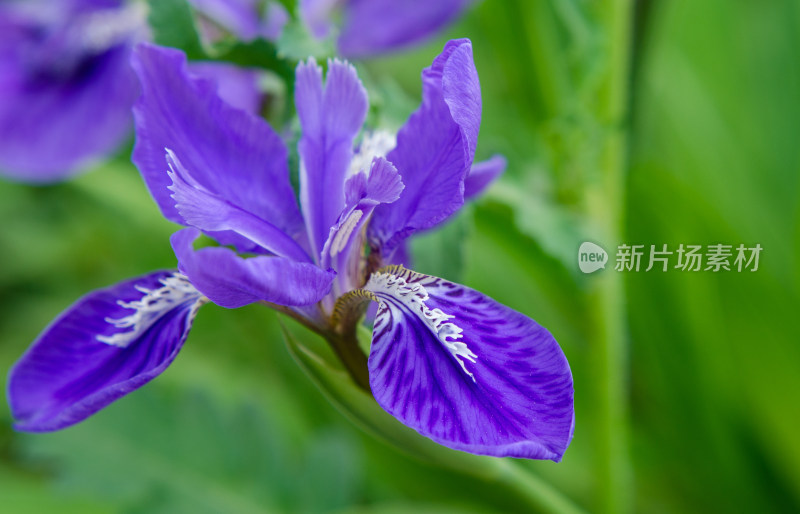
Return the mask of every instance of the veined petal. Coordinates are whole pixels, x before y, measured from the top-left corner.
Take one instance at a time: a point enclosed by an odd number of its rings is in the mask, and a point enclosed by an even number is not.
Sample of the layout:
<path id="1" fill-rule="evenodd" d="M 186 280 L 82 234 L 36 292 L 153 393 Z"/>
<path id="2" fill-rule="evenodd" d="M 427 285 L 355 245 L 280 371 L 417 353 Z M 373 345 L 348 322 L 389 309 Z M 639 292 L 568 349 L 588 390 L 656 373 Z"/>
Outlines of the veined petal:
<path id="1" fill-rule="evenodd" d="M 170 188 L 178 212 L 186 223 L 213 235 L 218 232 L 232 231 L 264 249 L 277 255 L 302 262 L 311 262 L 304 250 L 289 236 L 273 225 L 244 210 L 233 205 L 206 189 L 193 178 L 189 171 L 185 169 L 176 155 L 170 149 L 166 149 L 166 160 L 170 170 L 168 174 L 172 182 Z"/>
<path id="2" fill-rule="evenodd" d="M 507 164 L 506 158 L 501 155 L 497 154 L 485 161 L 474 163 L 465 181 L 465 186 L 464 195 L 465 199 L 470 199 L 482 194 L 485 189 L 498 177 L 505 171 Z"/>
<path id="3" fill-rule="evenodd" d="M 363 243 L 363 229 L 377 204 L 395 202 L 400 196 L 404 186 L 396 169 L 385 159 L 380 157 L 373 160 L 367 172 L 359 172 L 348 179 L 345 186 L 346 205 L 339 218 L 330 231 L 322 252 L 321 263 L 323 268 L 332 267 L 338 274 L 339 292 L 343 293 L 357 287 L 356 281 Z"/>
<path id="4" fill-rule="evenodd" d="M 353 67 L 345 62 L 335 60 L 329 61 L 327 77 L 323 87 L 322 68 L 312 59 L 297 66 L 295 100 L 302 129 L 302 137 L 298 145 L 301 162 L 300 173 L 301 203 L 313 254 L 318 257 L 332 227 L 345 206 L 345 182 L 353 151 L 353 140 L 363 124 L 368 106 L 366 92 Z"/>
<path id="5" fill-rule="evenodd" d="M 471 0 L 439 0 L 426 2 L 417 0 L 349 0 L 344 11 L 344 22 L 338 42 L 338 46 L 341 54 L 350 57 L 366 57 L 399 49 L 406 46 L 421 42 L 434 34 L 456 19 L 471 2 Z"/>
<path id="6" fill-rule="evenodd" d="M 212 193 L 274 225 L 292 237 L 303 237 L 303 224 L 289 179 L 286 148 L 279 137 L 264 120 L 227 104 L 218 96 L 216 84 L 212 81 L 190 76 L 186 66 L 186 58 L 181 51 L 140 43 L 134 53 L 133 64 L 142 85 L 143 93 L 134 108 L 137 139 L 132 158 L 143 176 L 154 198 L 167 218 L 177 223 L 183 223 L 168 189 L 171 182 L 164 157 L 165 147 L 174 151 L 199 184 Z"/>
<path id="7" fill-rule="evenodd" d="M 395 265 L 372 275 L 364 289 L 374 294 L 380 305 L 374 328 L 369 364 L 371 389 L 378 403 L 388 412 L 420 433 L 447 447 L 477 454 L 540 459 L 560 460 L 572 437 L 574 413 L 572 376 L 566 358 L 552 335 L 533 320 L 469 288 L 434 277 L 423 275 Z"/>
<path id="8" fill-rule="evenodd" d="M 323 270 L 313 264 L 298 262 L 282 257 L 271 257 L 263 256 L 244 258 L 225 247 L 209 247 L 194 251 L 192 244 L 200 232 L 192 227 L 178 231 L 171 236 L 171 243 L 179 262 L 179 268 L 203 294 L 216 304 L 228 308 L 236 308 L 254 302 L 265 301 L 288 306 L 302 306 L 316 303 L 329 292 L 336 273 Z"/>
<path id="9" fill-rule="evenodd" d="M 423 103 L 398 132 L 396 147 L 386 156 L 398 169 L 406 187 L 398 202 L 376 208 L 370 228 L 370 239 L 388 255 L 404 239 L 415 232 L 429 228 L 443 221 L 462 206 L 464 201 L 464 181 L 472 165 L 481 117 L 481 102 L 479 81 L 472 57 L 472 47 L 468 39 L 449 41 L 443 51 L 423 73 Z"/>
<path id="10" fill-rule="evenodd" d="M 464 199 L 469 200 L 473 199 L 483 193 L 486 188 L 504 171 L 507 164 L 506 158 L 498 154 L 485 161 L 473 164 L 465 180 L 464 187 Z M 409 267 L 410 259 L 410 254 L 407 247 L 407 241 L 404 241 L 388 255 L 383 255 L 383 261 L 386 265 L 393 264 L 402 264 Z M 426 229 L 426 231 L 434 230 L 448 222 L 458 212 L 454 212 L 449 217 Z"/>
<path id="11" fill-rule="evenodd" d="M 57 430 L 81 421 L 114 401 L 147 383 L 170 365 L 183 345 L 198 309 L 207 300 L 183 276 L 174 271 L 160 271 L 122 282 L 108 288 L 95 291 L 83 297 L 58 317 L 38 338 L 11 370 L 8 385 L 8 397 L 16 429 L 35 432 Z"/>

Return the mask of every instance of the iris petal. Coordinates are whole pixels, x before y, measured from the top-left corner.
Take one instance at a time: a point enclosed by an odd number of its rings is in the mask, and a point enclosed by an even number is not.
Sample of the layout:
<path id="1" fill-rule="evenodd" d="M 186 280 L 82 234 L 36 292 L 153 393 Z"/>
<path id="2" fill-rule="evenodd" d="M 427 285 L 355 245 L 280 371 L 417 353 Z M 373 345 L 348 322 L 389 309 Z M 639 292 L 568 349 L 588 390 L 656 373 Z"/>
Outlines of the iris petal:
<path id="1" fill-rule="evenodd" d="M 375 322 L 369 364 L 371 390 L 378 403 L 388 412 L 421 434 L 451 448 L 484 455 L 560 460 L 572 437 L 574 412 L 572 376 L 566 358 L 552 335 L 533 320 L 469 288 L 397 266 L 393 266 L 372 275 L 365 288 L 374 294 L 380 305 Z"/>
<path id="2" fill-rule="evenodd" d="M 429 228 L 446 219 L 464 204 L 464 181 L 472 165 L 481 117 L 481 101 L 478 77 L 473 61 L 471 43 L 466 39 L 449 41 L 443 51 L 423 73 L 423 102 L 398 133 L 396 147 L 386 156 L 398 169 L 406 187 L 398 202 L 376 208 L 370 228 L 370 238 L 387 256 L 406 238 L 415 232 Z"/>
<path id="3" fill-rule="evenodd" d="M 232 231 L 265 250 L 280 256 L 287 257 L 302 262 L 311 262 L 305 252 L 294 240 L 270 223 L 259 218 L 255 215 L 233 205 L 206 189 L 198 183 L 171 150 L 166 149 L 166 160 L 170 169 L 169 174 L 172 181 L 170 189 L 178 211 L 186 223 L 213 235 L 221 231 Z"/>
<path id="4" fill-rule="evenodd" d="M 298 145 L 301 160 L 300 181 L 300 198 L 313 253 L 316 257 L 322 249 L 329 233 L 345 205 L 345 182 L 353 151 L 353 140 L 363 124 L 367 110 L 367 97 L 366 92 L 353 67 L 347 63 L 335 60 L 329 62 L 327 77 L 323 86 L 322 69 L 312 59 L 297 66 L 295 98 L 298 116 L 302 127 L 302 137 Z"/>
<path id="5" fill-rule="evenodd" d="M 192 74 L 215 81 L 218 95 L 222 100 L 232 106 L 257 115 L 261 108 L 263 94 L 259 87 L 259 70 L 241 67 L 218 61 L 208 61 L 206 62 L 193 62 L 189 64 L 189 70 Z"/>
<path id="6" fill-rule="evenodd" d="M 329 292 L 336 273 L 323 270 L 313 264 L 295 261 L 282 257 L 263 256 L 243 258 L 228 248 L 212 247 L 194 250 L 191 244 L 200 234 L 194 227 L 177 231 L 170 239 L 179 263 L 179 268 L 203 294 L 216 304 L 228 308 L 234 308 L 260 301 L 265 301 L 288 306 L 302 306 L 316 303 Z"/>
<path id="7" fill-rule="evenodd" d="M 472 0 L 439 0 L 433 1 L 405 0 L 349 0 L 344 11 L 345 18 L 338 44 L 341 54 L 350 57 L 365 57 L 394 50 L 423 41 L 457 18 Z"/>
<path id="8" fill-rule="evenodd" d="M 0 74 L 0 174 L 16 180 L 35 183 L 55 182 L 70 176 L 112 153 L 130 134 L 130 108 L 137 96 L 137 84 L 129 66 L 130 42 L 124 41 L 99 53 L 81 49 L 71 49 L 67 43 L 51 43 L 45 47 L 44 43 L 31 39 L 31 35 L 38 26 L 23 17 L 15 17 L 4 8 L 17 6 L 20 2 L 5 6 L 0 14 Z M 75 14 L 57 11 L 66 24 Z M 55 8 L 53 4 L 36 6 L 46 12 Z"/>
<path id="9" fill-rule="evenodd" d="M 504 156 L 497 154 L 484 161 L 474 163 L 465 181 L 465 186 L 464 195 L 465 199 L 473 198 L 479 195 L 498 177 L 505 171 L 508 162 Z"/>
<path id="10" fill-rule="evenodd" d="M 190 0 L 191 4 L 198 10 L 233 33 L 239 38 L 245 41 L 249 41 L 261 35 L 261 24 L 258 14 L 258 3 L 254 0 Z"/>
<path id="11" fill-rule="evenodd" d="M 330 232 L 322 252 L 321 264 L 323 268 L 332 267 L 338 274 L 339 293 L 345 292 L 362 285 L 356 283 L 363 247 L 363 229 L 377 204 L 395 202 L 400 196 L 404 186 L 398 173 L 394 166 L 383 158 L 374 158 L 367 172 L 360 172 L 350 177 L 345 186 L 346 205 Z"/>
<path id="12" fill-rule="evenodd" d="M 187 336 L 198 308 L 206 300 L 184 277 L 172 271 L 159 271 L 92 292 L 79 300 L 57 318 L 37 339 L 11 371 L 8 386 L 9 403 L 18 429 L 26 431 L 47 431 L 60 429 L 81 421 L 121 397 L 142 386 L 166 369 L 177 355 Z"/>
<path id="13" fill-rule="evenodd" d="M 298 7 L 300 16 L 314 37 L 320 39 L 327 37 L 331 30 L 333 25 L 331 20 L 333 12 L 336 8 L 340 0 L 300 0 Z"/>
<path id="14" fill-rule="evenodd" d="M 196 180 L 208 191 L 276 226 L 291 237 L 304 237 L 303 223 L 289 179 L 286 148 L 280 138 L 264 120 L 227 104 L 217 95 L 217 86 L 214 82 L 189 75 L 184 54 L 180 51 L 140 43 L 134 53 L 133 63 L 144 92 L 134 108 L 137 139 L 133 159 L 143 176 L 154 198 L 167 218 L 177 223 L 184 223 L 167 188 L 171 184 L 164 156 L 165 147 L 174 151 Z M 217 237 L 219 241 L 228 244 L 224 238 Z"/>

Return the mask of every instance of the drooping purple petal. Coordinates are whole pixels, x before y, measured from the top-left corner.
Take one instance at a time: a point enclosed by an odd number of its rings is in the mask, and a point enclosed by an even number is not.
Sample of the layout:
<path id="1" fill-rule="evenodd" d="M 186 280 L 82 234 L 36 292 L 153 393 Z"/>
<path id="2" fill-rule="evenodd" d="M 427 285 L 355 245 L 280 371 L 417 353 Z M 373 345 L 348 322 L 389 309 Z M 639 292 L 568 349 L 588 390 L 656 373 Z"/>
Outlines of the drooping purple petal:
<path id="1" fill-rule="evenodd" d="M 485 161 L 474 163 L 465 181 L 465 186 L 464 195 L 465 199 L 470 199 L 479 195 L 498 177 L 505 171 L 507 164 L 506 158 L 501 155 L 497 154 Z"/>
<path id="2" fill-rule="evenodd" d="M 254 69 L 244 68 L 230 64 L 216 61 L 189 63 L 189 70 L 191 74 L 212 80 L 216 83 L 218 96 L 232 106 L 254 114 L 259 114 L 262 105 L 263 95 L 259 87 L 259 72 Z"/>
<path id="3" fill-rule="evenodd" d="M 9 404 L 18 430 L 41 432 L 61 429 L 83 420 L 117 399 L 137 389 L 164 371 L 174 359 L 185 341 L 197 310 L 206 300 L 183 276 L 173 271 L 159 271 L 92 292 L 79 300 L 58 317 L 38 338 L 11 370 L 8 385 Z"/>
<path id="4" fill-rule="evenodd" d="M 171 184 L 165 159 L 165 147 L 173 151 L 200 185 L 226 201 L 267 221 L 292 237 L 303 237 L 303 223 L 289 179 L 286 148 L 280 138 L 265 121 L 251 114 L 232 107 L 219 98 L 213 81 L 189 76 L 186 66 L 186 58 L 181 51 L 140 43 L 134 53 L 133 63 L 144 92 L 134 108 L 137 140 L 132 159 L 142 174 L 154 198 L 167 218 L 177 223 L 183 223 L 168 188 Z M 215 237 L 226 245 L 227 240 L 219 235 Z"/>
<path id="5" fill-rule="evenodd" d="M 353 141 L 364 121 L 368 106 L 366 92 L 353 67 L 345 62 L 335 60 L 329 61 L 327 76 L 323 86 L 322 68 L 311 58 L 310 60 L 297 66 L 295 99 L 302 130 L 302 137 L 298 145 L 301 160 L 300 179 L 300 198 L 313 253 L 316 258 L 322 249 L 329 233 L 345 205 L 345 183 L 347 172 L 353 152 Z"/>
<path id="6" fill-rule="evenodd" d="M 363 247 L 363 229 L 376 206 L 382 203 L 391 203 L 399 198 L 404 186 L 396 169 L 385 158 L 374 158 L 367 172 L 359 172 L 349 178 L 345 185 L 346 204 L 336 223 L 331 228 L 321 256 L 321 264 L 323 268 L 332 267 L 338 274 L 339 293 L 343 293 L 361 285 L 356 283 Z"/>
<path id="7" fill-rule="evenodd" d="M 439 0 L 431 1 L 409 0 L 348 0 L 344 12 L 344 22 L 338 42 L 339 52 L 346 57 L 367 57 L 396 50 L 423 41 L 432 36 L 456 19 L 471 2 L 471 0 Z"/>
<path id="8" fill-rule="evenodd" d="M 112 153 L 130 133 L 130 109 L 138 90 L 128 59 L 138 20 L 128 10 L 110 9 L 115 3 L 83 5 L 79 2 L 66 2 L 62 5 L 38 2 L 12 2 L 0 6 L 0 152 L 0 174 L 20 181 L 43 183 L 64 179 Z"/>
<path id="9" fill-rule="evenodd" d="M 209 247 L 194 251 L 192 244 L 199 234 L 196 229 L 188 228 L 172 234 L 171 243 L 179 262 L 179 269 L 191 279 L 192 284 L 214 303 L 227 308 L 234 308 L 260 301 L 265 301 L 288 306 L 302 306 L 316 303 L 329 292 L 335 275 L 333 271 L 325 271 L 312 264 L 294 261 L 283 257 L 260 256 L 247 258 L 240 257 L 230 249 L 222 247 Z"/>
<path id="10" fill-rule="evenodd" d="M 423 102 L 398 133 L 396 146 L 386 157 L 395 165 L 403 179 L 406 188 L 397 202 L 376 208 L 370 228 L 370 239 L 388 256 L 403 239 L 416 232 L 434 226 L 448 217 L 462 206 L 464 201 L 464 181 L 472 165 L 481 117 L 481 101 L 478 77 L 473 61 L 471 43 L 467 39 L 449 41 L 443 51 L 423 73 Z"/>
<path id="11" fill-rule="evenodd" d="M 572 437 L 574 413 L 572 376 L 566 358 L 551 334 L 533 320 L 469 288 L 398 267 L 391 267 L 372 275 L 365 288 L 375 294 L 381 304 L 375 323 L 369 363 L 371 389 L 378 403 L 388 412 L 405 424 L 437 442 L 451 448 L 477 454 L 540 459 L 560 460 Z"/>

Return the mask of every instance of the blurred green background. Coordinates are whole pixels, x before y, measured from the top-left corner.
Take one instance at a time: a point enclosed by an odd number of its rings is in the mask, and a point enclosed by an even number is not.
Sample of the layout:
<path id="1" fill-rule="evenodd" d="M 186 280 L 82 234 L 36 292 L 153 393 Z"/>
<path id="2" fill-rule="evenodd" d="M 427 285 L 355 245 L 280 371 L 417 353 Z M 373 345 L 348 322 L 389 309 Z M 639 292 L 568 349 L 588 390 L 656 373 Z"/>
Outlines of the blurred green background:
<path id="1" fill-rule="evenodd" d="M 520 466 L 588 511 L 685 512 L 800 512 L 800 339 L 796 325 L 800 296 L 800 30 L 800 2 L 788 0 L 672 0 L 635 3 L 568 0 L 486 0 L 435 41 L 414 51 L 358 65 L 376 107 L 371 120 L 390 125 L 416 106 L 420 73 L 449 37 L 471 37 L 483 88 L 484 115 L 477 156 L 502 152 L 509 160 L 508 172 L 489 192 L 445 229 L 415 243 L 416 269 L 465 283 L 536 319 L 556 336 L 570 361 L 575 379 L 576 431 L 563 463 L 525 462 Z M 361 432 L 329 404 L 288 355 L 275 314 L 257 306 L 230 311 L 211 305 L 202 310 L 181 356 L 162 377 L 78 426 L 51 435 L 14 434 L 7 405 L 0 406 L 0 512 L 21 512 L 528 512 L 535 508 L 520 489 L 502 480 L 488 482 L 417 460 Z M 176 263 L 167 241 L 175 227 L 162 219 L 129 159 L 129 147 L 113 161 L 65 184 L 36 188 L 0 182 L 0 372 L 4 382 L 9 367 L 55 315 L 88 290 Z M 577 248 L 584 239 L 598 242 L 612 254 L 619 244 L 760 244 L 763 248 L 758 272 L 602 272 L 585 277 L 577 269 Z M 633 16 L 632 24 L 620 23 L 618 14 Z"/>

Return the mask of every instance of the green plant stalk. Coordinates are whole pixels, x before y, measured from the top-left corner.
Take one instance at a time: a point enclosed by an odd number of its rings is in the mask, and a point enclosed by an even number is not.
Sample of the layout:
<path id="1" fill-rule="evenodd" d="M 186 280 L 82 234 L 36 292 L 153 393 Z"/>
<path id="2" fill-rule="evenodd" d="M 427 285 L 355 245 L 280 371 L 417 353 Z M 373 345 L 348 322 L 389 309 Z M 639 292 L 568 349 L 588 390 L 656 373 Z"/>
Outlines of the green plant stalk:
<path id="1" fill-rule="evenodd" d="M 579 514 L 585 512 L 551 485 L 537 477 L 532 471 L 514 460 L 478 456 L 440 446 L 405 426 L 380 408 L 370 393 L 357 385 L 341 363 L 315 351 L 296 337 L 288 326 L 281 324 L 288 350 L 297 363 L 327 398 L 341 413 L 362 430 L 387 443 L 413 458 L 483 480 L 511 493 L 533 511 L 564 514 Z M 360 338 L 369 340 L 372 334 L 362 326 L 358 331 Z"/>
<path id="2" fill-rule="evenodd" d="M 501 473 L 498 481 L 503 483 L 509 489 L 516 492 L 519 496 L 527 501 L 530 506 L 540 512 L 559 514 L 582 514 L 586 512 L 548 483 L 514 461 L 506 460 L 498 461 L 498 467 Z"/>
<path id="3" fill-rule="evenodd" d="M 597 425 L 592 427 L 595 437 L 595 471 L 597 492 L 596 507 L 599 512 L 624 513 L 632 511 L 631 470 L 628 442 L 628 366 L 625 295 L 622 273 L 607 269 L 591 277 L 588 294 L 591 329 L 591 361 L 595 371 L 592 384 L 597 392 L 595 400 Z M 617 245 L 622 241 L 624 221 L 625 195 L 629 129 L 628 124 L 629 88 L 633 9 L 633 0 L 609 0 L 601 6 L 605 31 L 607 63 L 605 78 L 599 92 L 596 115 L 604 133 L 597 164 L 597 174 L 586 189 L 587 211 L 590 221 L 598 227 L 600 240 L 608 245 Z M 611 254 L 615 246 L 608 249 Z"/>

